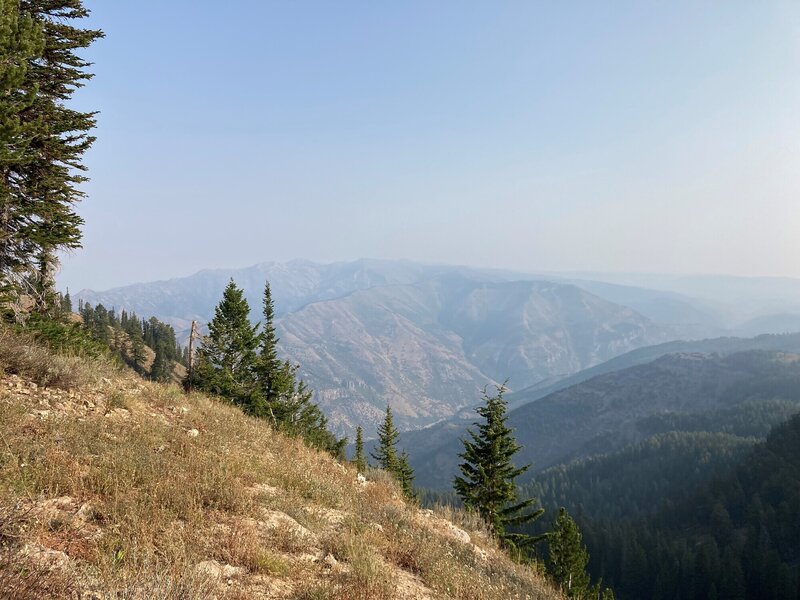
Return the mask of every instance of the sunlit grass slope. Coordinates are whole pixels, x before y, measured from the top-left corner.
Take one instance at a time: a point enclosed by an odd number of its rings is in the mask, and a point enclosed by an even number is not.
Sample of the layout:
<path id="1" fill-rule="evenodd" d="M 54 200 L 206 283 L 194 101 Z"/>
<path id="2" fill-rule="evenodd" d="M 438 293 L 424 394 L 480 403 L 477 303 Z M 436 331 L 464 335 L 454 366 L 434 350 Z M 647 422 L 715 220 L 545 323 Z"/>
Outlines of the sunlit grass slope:
<path id="1" fill-rule="evenodd" d="M 498 599 L 559 597 L 535 570 L 512 562 L 500 552 L 478 522 L 461 513 L 435 514 L 405 503 L 396 485 L 377 471 L 361 482 L 353 468 L 271 430 L 265 423 L 245 416 L 237 409 L 197 393 L 188 397 L 176 386 L 148 383 L 101 360 L 58 357 L 14 333 L 0 332 L 0 598 L 59 598 L 96 592 L 98 598 L 189 598 L 373 599 L 416 598 Z"/>

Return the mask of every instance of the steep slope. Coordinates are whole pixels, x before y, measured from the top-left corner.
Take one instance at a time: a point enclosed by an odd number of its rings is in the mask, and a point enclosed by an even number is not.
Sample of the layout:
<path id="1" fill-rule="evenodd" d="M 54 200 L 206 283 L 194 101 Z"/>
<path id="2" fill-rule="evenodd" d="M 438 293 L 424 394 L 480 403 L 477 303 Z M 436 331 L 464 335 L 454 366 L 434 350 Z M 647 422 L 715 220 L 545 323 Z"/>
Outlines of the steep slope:
<path id="1" fill-rule="evenodd" d="M 673 292 L 611 283 L 586 279 L 567 279 L 563 282 L 572 284 L 612 302 L 628 306 L 656 322 L 675 326 L 683 330 L 686 337 L 708 337 L 721 334 L 725 330 L 724 308 L 711 302 L 698 300 L 690 296 Z"/>
<path id="2" fill-rule="evenodd" d="M 663 422 L 681 415 L 702 415 L 751 401 L 780 399 L 800 403 L 800 364 L 796 355 L 752 351 L 725 356 L 690 354 L 667 355 L 649 363 L 598 376 L 510 411 L 509 422 L 523 448 L 518 458 L 521 463 L 533 462 L 535 471 L 594 454 L 614 451 L 664 430 Z M 437 440 L 437 447 L 419 453 L 415 436 L 407 436 L 406 441 L 412 450 L 411 459 L 417 470 L 417 481 L 424 487 L 448 488 L 457 465 L 460 448 L 455 424 L 449 422 L 449 426 L 433 433 Z"/>
<path id="3" fill-rule="evenodd" d="M 271 430 L 264 422 L 246 417 L 237 409 L 200 395 L 186 396 L 176 387 L 148 383 L 95 362 L 58 357 L 0 331 L 0 508 L 0 597 L 20 599 L 86 597 L 221 599 L 271 598 L 284 600 L 318 598 L 336 600 L 560 598 L 533 569 L 512 563 L 467 515 L 447 513 L 459 523 L 404 503 L 396 485 L 378 472 L 370 473 L 368 482 L 359 478 L 353 469 Z"/>
<path id="4" fill-rule="evenodd" d="M 511 409 L 514 410 L 525 404 L 539 400 L 557 392 L 589 380 L 600 375 L 616 372 L 637 365 L 645 364 L 668 354 L 679 353 L 712 353 L 724 356 L 743 351 L 758 350 L 800 353 L 800 334 L 764 335 L 753 338 L 738 338 L 728 337 L 694 341 L 674 341 L 636 349 L 569 376 L 549 378 L 522 390 L 510 393 L 507 397 Z M 420 430 L 409 431 L 404 434 L 404 441 L 412 451 L 412 459 L 423 465 L 434 459 L 441 468 L 446 468 L 433 457 L 444 456 L 459 448 L 458 440 L 477 417 L 472 404 L 459 410 L 453 416 Z"/>
<path id="5" fill-rule="evenodd" d="M 695 460 L 677 466 L 685 481 L 664 489 L 661 497 L 655 498 L 649 511 L 613 517 L 593 508 L 593 515 L 580 517 L 590 552 L 603 557 L 592 566 L 593 574 L 610 582 L 621 597 L 645 600 L 704 598 L 769 598 L 792 600 L 800 593 L 800 545 L 800 522 L 797 518 L 800 500 L 800 414 L 772 430 L 767 439 L 742 456 L 711 455 L 711 462 L 717 462 L 719 468 L 703 481 L 697 481 L 696 471 L 707 471 L 708 456 L 698 455 Z M 606 498 L 606 507 L 617 503 L 612 490 L 602 493 L 602 483 L 595 499 Z M 667 466 L 672 457 L 662 456 L 661 464 Z M 586 483 L 586 473 L 573 473 Z M 641 493 L 646 486 L 634 483 Z M 716 445 L 711 452 L 725 450 Z M 626 467 L 617 462 L 618 470 Z M 623 498 L 629 493 L 622 489 Z"/>
<path id="6" fill-rule="evenodd" d="M 339 429 L 350 432 L 360 422 L 369 434 L 374 430 L 387 402 L 395 408 L 401 427 L 417 427 L 454 414 L 459 409 L 472 403 L 481 387 L 508 378 L 511 386 L 522 385 L 556 374 L 574 372 L 630 349 L 667 337 L 668 333 L 628 308 L 610 303 L 573 286 L 542 282 L 479 282 L 450 274 L 411 285 L 380 286 L 329 301 L 313 303 L 280 319 L 279 328 L 283 352 L 301 365 L 301 373 L 316 392 L 319 401 Z"/>
<path id="7" fill-rule="evenodd" d="M 538 400 L 558 391 L 600 375 L 647 363 L 667 354 L 682 353 L 693 353 L 716 354 L 724 356 L 739 352 L 758 350 L 794 353 L 800 353 L 800 332 L 789 334 L 766 334 L 751 338 L 731 337 L 723 337 L 692 341 L 678 340 L 636 349 L 611 359 L 603 363 L 558 380 L 554 382 L 543 381 L 509 395 L 509 401 L 514 407 Z"/>
<path id="8" fill-rule="evenodd" d="M 686 498 L 720 474 L 725 472 L 746 457 L 756 443 L 755 439 L 719 433 L 690 433 L 673 431 L 655 436 L 639 444 L 632 445 L 613 453 L 600 455 L 565 465 L 556 466 L 536 475 L 533 482 L 522 489 L 524 497 L 537 497 L 546 511 L 556 511 L 563 506 L 570 512 L 591 520 L 620 520 L 654 515 L 667 504 Z"/>
<path id="9" fill-rule="evenodd" d="M 800 402 L 800 366 L 797 355 L 745 352 L 724 357 L 692 354 L 667 355 L 648 364 L 597 377 L 587 382 L 561 391 L 512 412 L 511 421 L 524 448 L 523 459 L 535 462 L 537 469 L 602 452 L 608 452 L 643 439 L 648 434 L 639 426 L 643 419 L 665 413 L 694 414 L 711 411 L 759 398 L 770 399 L 777 397 Z"/>

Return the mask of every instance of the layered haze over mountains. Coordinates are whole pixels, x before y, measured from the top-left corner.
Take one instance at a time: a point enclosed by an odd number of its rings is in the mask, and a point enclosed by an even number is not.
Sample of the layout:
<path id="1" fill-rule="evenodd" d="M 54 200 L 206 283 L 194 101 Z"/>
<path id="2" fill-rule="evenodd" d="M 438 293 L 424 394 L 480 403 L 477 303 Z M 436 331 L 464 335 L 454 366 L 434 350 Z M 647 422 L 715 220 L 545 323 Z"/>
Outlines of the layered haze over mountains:
<path id="1" fill-rule="evenodd" d="M 349 434 L 360 423 L 371 436 L 387 403 L 393 407 L 399 426 L 407 431 L 450 419 L 477 402 L 482 387 L 507 381 L 512 391 L 547 386 L 628 352 L 674 340 L 793 331 L 800 327 L 800 280 L 785 279 L 581 273 L 529 274 L 497 270 L 364 259 L 350 262 L 320 264 L 302 260 L 263 263 L 241 269 L 204 270 L 188 277 L 126 286 L 100 292 L 84 290 L 75 295 L 83 301 L 154 316 L 171 324 L 184 339 L 193 318 L 207 324 L 227 282 L 232 278 L 244 290 L 257 321 L 264 282 L 270 280 L 278 314 L 278 329 L 285 357 L 301 364 L 301 372 L 336 429 Z"/>

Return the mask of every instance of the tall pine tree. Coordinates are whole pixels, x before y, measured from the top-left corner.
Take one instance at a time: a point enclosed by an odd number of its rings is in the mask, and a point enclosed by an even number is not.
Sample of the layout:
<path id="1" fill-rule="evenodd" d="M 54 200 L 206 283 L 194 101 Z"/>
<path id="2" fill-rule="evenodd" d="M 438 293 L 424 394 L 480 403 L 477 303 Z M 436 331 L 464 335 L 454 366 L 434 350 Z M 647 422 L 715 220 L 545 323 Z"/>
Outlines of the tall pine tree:
<path id="1" fill-rule="evenodd" d="M 29 56 L 25 80 L 20 89 L 33 98 L 30 104 L 18 114 L 18 121 L 24 132 L 24 158 L 6 166 L 4 177 L 2 228 L 2 276 L 4 286 L 34 298 L 40 311 L 50 310 L 55 300 L 54 280 L 58 251 L 80 247 L 82 219 L 77 215 L 75 205 L 86 195 L 79 187 L 86 180 L 83 156 L 95 140 L 89 133 L 95 125 L 95 113 L 77 111 L 66 106 L 74 92 L 93 76 L 85 70 L 91 65 L 79 56 L 79 51 L 86 48 L 103 35 L 100 31 L 76 26 L 76 21 L 88 17 L 89 13 L 80 0 L 19 0 L 21 14 L 35 24 L 42 37 L 41 51 Z"/>
<path id="2" fill-rule="evenodd" d="M 410 498 L 414 497 L 413 484 L 414 473 L 408 461 L 408 454 L 404 451 L 398 455 L 397 446 L 400 435 L 393 422 L 393 416 L 390 406 L 387 405 L 384 420 L 378 429 L 378 444 L 371 454 L 372 458 L 377 461 L 378 467 L 387 471 L 399 482 L 405 495 Z"/>
<path id="3" fill-rule="evenodd" d="M 278 357 L 277 345 L 279 340 L 274 327 L 274 303 L 269 282 L 266 281 L 263 296 L 263 313 L 264 318 L 259 336 L 259 352 L 256 364 L 256 374 L 259 386 L 259 393 L 253 404 L 253 412 L 258 416 L 270 419 L 276 428 L 283 421 L 281 412 L 280 399 L 294 392 L 294 382 L 284 363 Z"/>
<path id="4" fill-rule="evenodd" d="M 372 458 L 377 462 L 377 466 L 393 474 L 397 471 L 398 457 L 396 448 L 399 438 L 399 432 L 395 427 L 393 421 L 393 415 L 390 406 L 387 405 L 384 420 L 378 429 L 378 444 L 371 454 Z"/>
<path id="5" fill-rule="evenodd" d="M 395 474 L 406 497 L 411 499 L 415 498 L 415 494 L 413 486 L 414 477 L 414 473 L 409 461 L 409 457 L 407 452 L 403 450 L 398 458 L 398 460 Z"/>
<path id="6" fill-rule="evenodd" d="M 23 201 L 21 193 L 21 175 L 36 156 L 32 147 L 36 135 L 36 129 L 27 117 L 36 99 L 37 88 L 30 73 L 30 61 L 40 59 L 44 51 L 44 37 L 41 24 L 35 22 L 31 15 L 21 13 L 19 0 L 0 0 L 0 298 L 4 308 L 10 315 L 15 317 L 13 300 L 21 291 L 19 283 L 33 261 L 33 245 L 23 234 L 34 212 L 29 204 Z"/>
<path id="7" fill-rule="evenodd" d="M 548 560 L 550 573 L 562 592 L 570 598 L 577 598 L 582 599 L 588 597 L 590 579 L 586 569 L 589 560 L 589 556 L 577 525 L 567 512 L 565 508 L 561 507 L 552 532 L 548 536 Z"/>
<path id="8" fill-rule="evenodd" d="M 277 346 L 279 341 L 274 324 L 275 312 L 270 284 L 266 281 L 263 296 L 263 320 L 258 338 L 258 356 L 254 366 L 257 386 L 250 403 L 251 412 L 255 415 L 270 420 L 274 426 L 292 435 L 304 438 L 310 445 L 327 450 L 336 456 L 342 456 L 347 439 L 339 440 L 328 430 L 327 419 L 318 406 L 312 402 L 313 393 L 297 375 L 299 366 L 279 359 Z"/>
<path id="9" fill-rule="evenodd" d="M 254 393 L 256 389 L 256 378 L 257 348 L 259 344 L 258 327 L 251 324 L 249 318 L 250 309 L 241 289 L 231 280 L 224 291 L 222 300 L 215 309 L 215 316 L 209 324 L 209 335 L 205 337 L 197 354 L 197 364 L 193 374 L 195 387 L 229 399 L 235 403 L 242 406 L 245 411 L 252 412 Z"/>
<path id="10" fill-rule="evenodd" d="M 363 428 L 359 425 L 356 430 L 355 450 L 354 461 L 357 471 L 357 472 L 362 474 L 366 472 L 367 463 L 364 451 L 363 436 Z"/>
<path id="11" fill-rule="evenodd" d="M 496 396 L 490 396 L 484 389 L 483 396 L 484 404 L 477 411 L 484 421 L 476 424 L 478 431 L 467 430 L 471 439 L 463 439 L 464 452 L 459 455 L 464 461 L 459 467 L 462 475 L 455 478 L 454 483 L 455 490 L 467 508 L 478 512 L 501 542 L 511 549 L 523 550 L 542 538 L 511 532 L 509 528 L 531 522 L 539 518 L 544 511 L 540 509 L 529 512 L 524 512 L 536 503 L 536 498 L 519 501 L 515 479 L 529 469 L 530 465 L 516 468 L 511 459 L 521 448 L 515 441 L 512 431 L 506 424 L 506 403 L 503 397 L 505 386 L 498 386 Z"/>

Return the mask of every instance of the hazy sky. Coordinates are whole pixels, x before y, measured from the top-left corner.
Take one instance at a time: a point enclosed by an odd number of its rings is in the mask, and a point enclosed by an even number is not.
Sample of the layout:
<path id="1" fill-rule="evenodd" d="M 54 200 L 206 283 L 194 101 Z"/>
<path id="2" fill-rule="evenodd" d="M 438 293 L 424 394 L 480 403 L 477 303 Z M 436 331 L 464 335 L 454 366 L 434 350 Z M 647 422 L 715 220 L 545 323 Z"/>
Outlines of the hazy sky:
<path id="1" fill-rule="evenodd" d="M 236 266 L 299 257 L 325 261 L 362 257 L 395 258 L 536 270 L 587 270 L 697 272 L 800 276 L 800 4 L 796 2 L 596 2 L 354 2 L 158 0 L 87 0 L 93 23 L 108 34 L 90 53 L 97 76 L 76 100 L 81 107 L 100 110 L 97 144 L 88 157 L 92 181 L 80 211 L 86 220 L 84 249 L 67 258 L 59 282 L 75 290 L 185 275 L 206 267 Z"/>

